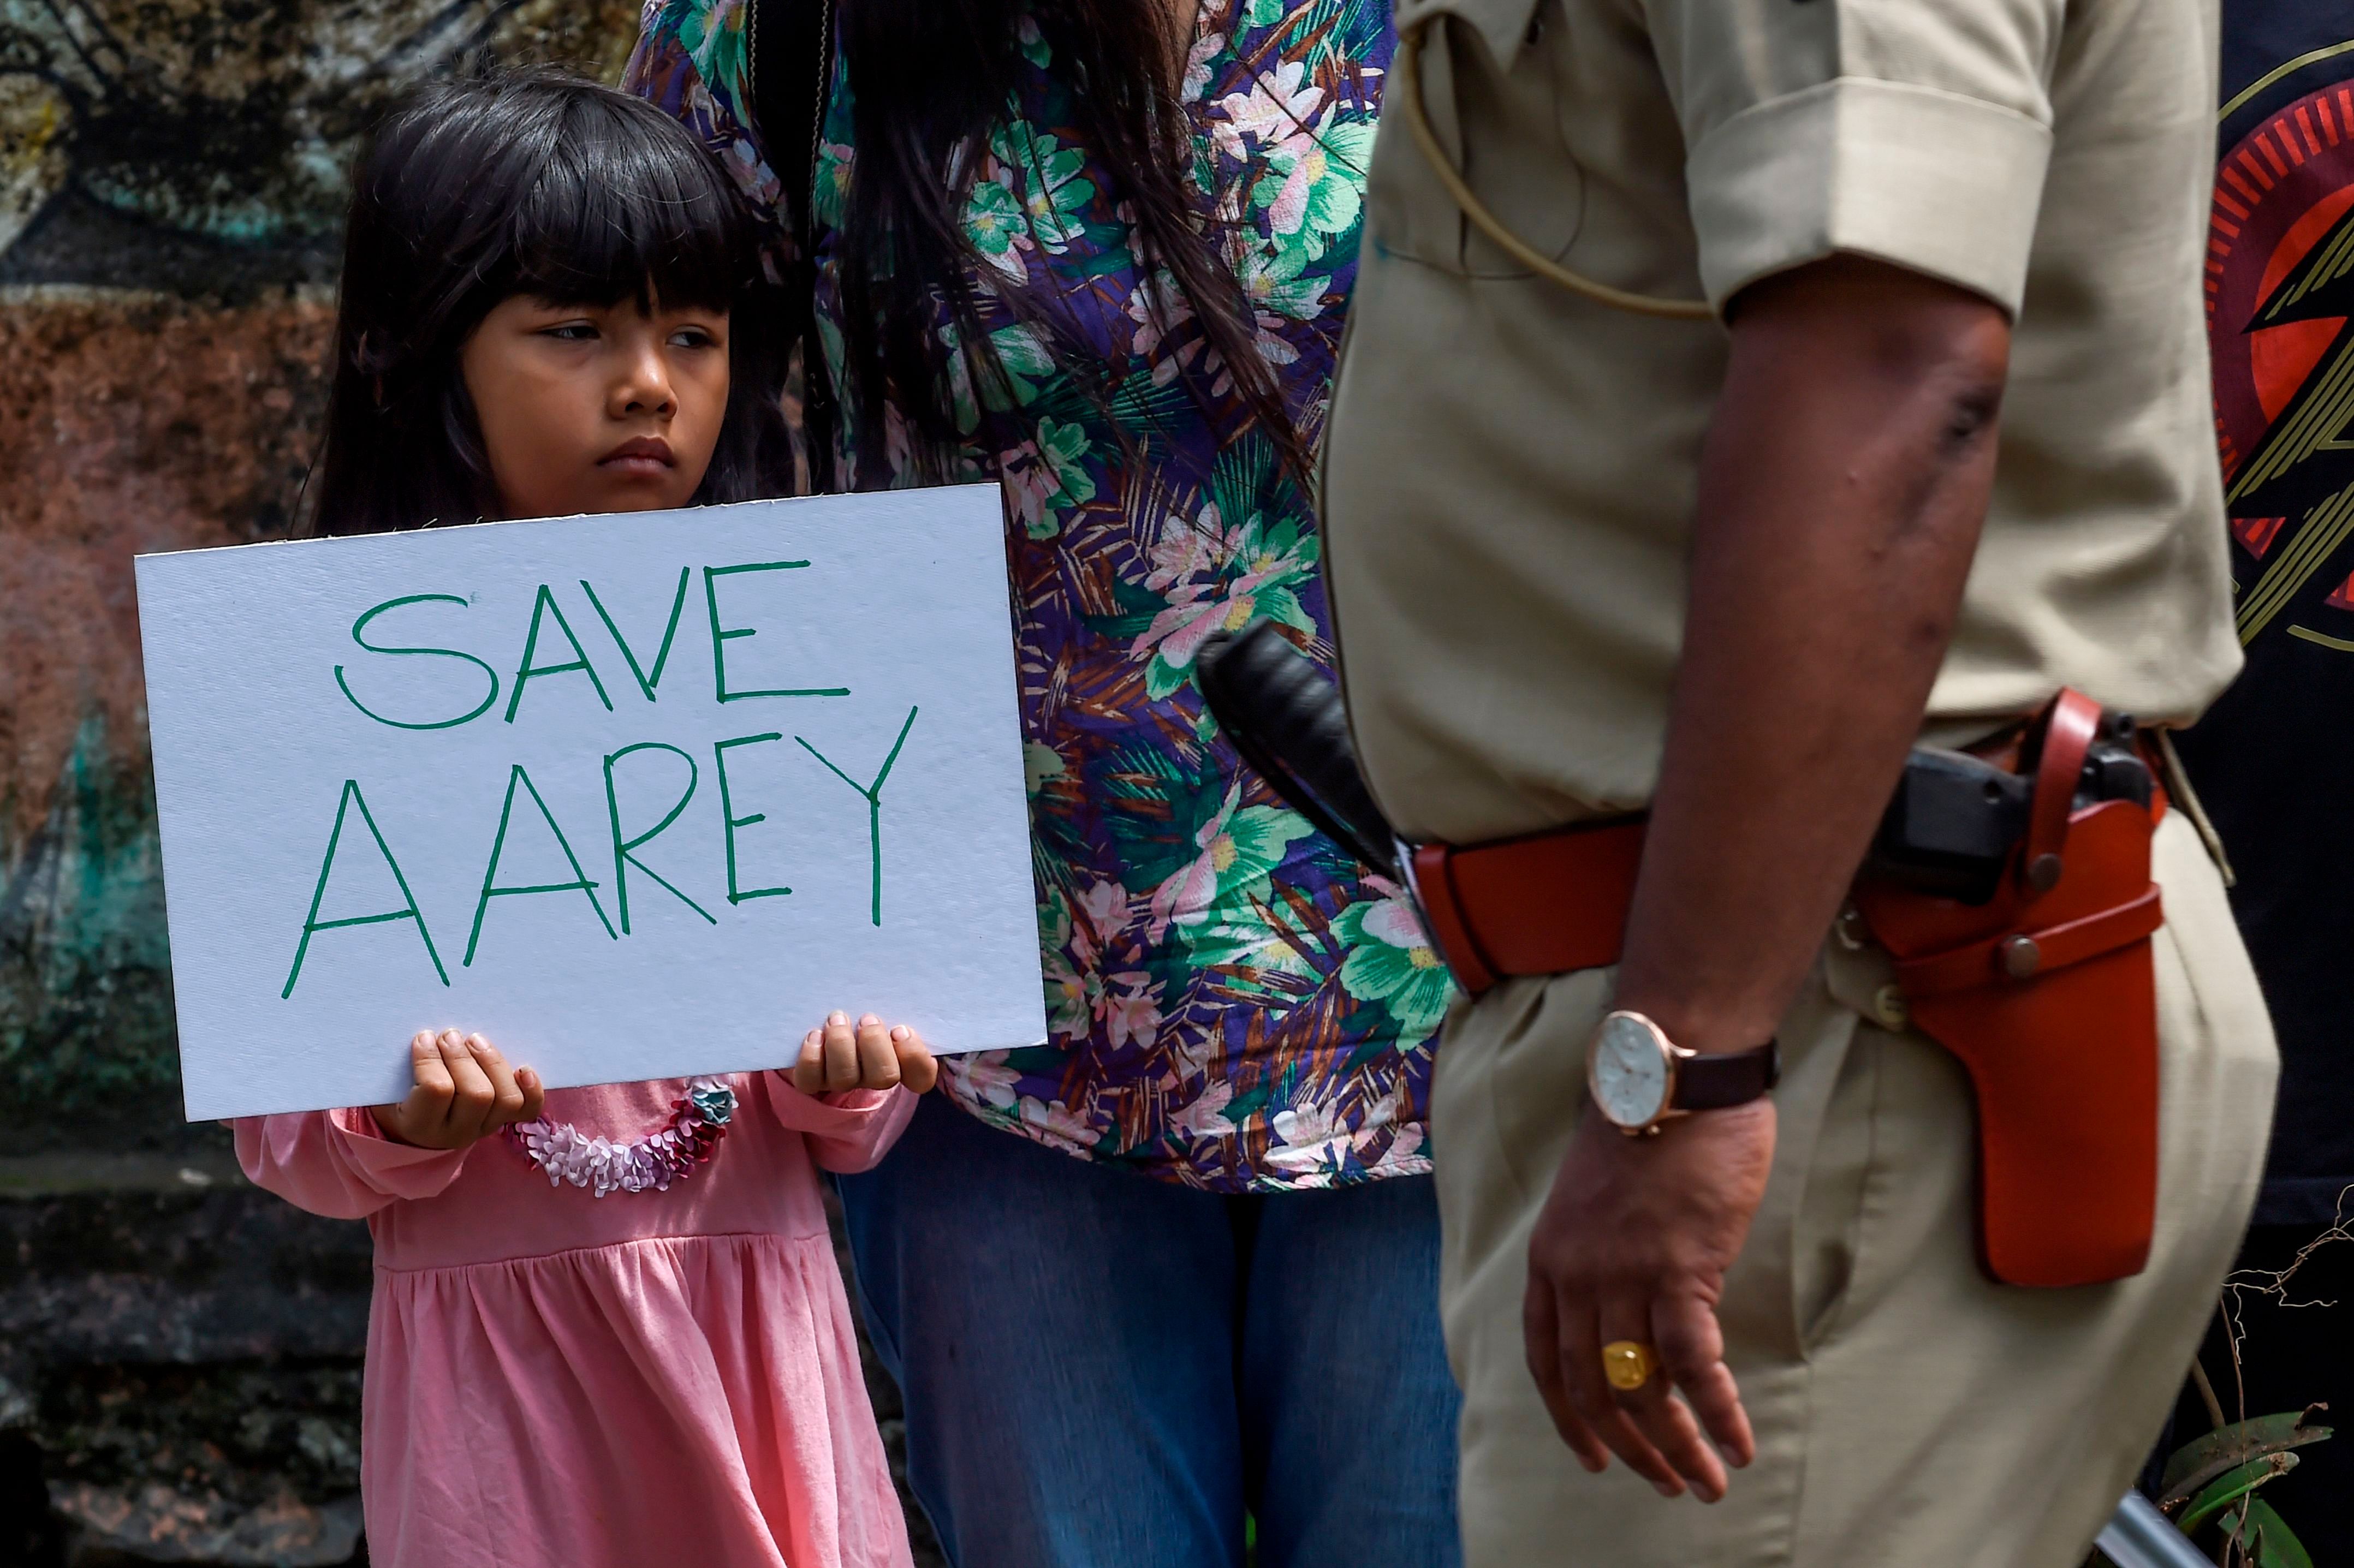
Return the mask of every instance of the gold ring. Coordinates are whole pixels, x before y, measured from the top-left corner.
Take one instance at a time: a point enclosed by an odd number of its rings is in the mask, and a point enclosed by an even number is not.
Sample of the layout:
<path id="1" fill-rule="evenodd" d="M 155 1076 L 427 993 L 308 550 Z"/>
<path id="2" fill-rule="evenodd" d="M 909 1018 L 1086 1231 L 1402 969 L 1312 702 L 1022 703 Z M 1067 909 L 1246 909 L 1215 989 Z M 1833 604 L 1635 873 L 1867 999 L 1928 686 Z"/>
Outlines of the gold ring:
<path id="1" fill-rule="evenodd" d="M 1652 1347 L 1638 1341 L 1619 1340 L 1604 1345 L 1601 1354 L 1606 1380 L 1614 1389 L 1623 1393 L 1635 1392 L 1644 1387 L 1658 1366 L 1657 1353 Z"/>

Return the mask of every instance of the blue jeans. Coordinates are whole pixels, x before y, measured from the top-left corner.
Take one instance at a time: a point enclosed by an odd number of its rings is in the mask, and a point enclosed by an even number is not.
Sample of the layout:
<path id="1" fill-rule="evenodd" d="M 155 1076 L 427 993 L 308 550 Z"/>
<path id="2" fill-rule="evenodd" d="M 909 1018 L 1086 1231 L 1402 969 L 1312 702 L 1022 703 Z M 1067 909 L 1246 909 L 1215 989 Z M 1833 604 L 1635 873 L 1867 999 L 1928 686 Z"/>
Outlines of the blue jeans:
<path id="1" fill-rule="evenodd" d="M 1455 1519 L 1457 1393 L 1446 1362 L 1437 1311 L 1439 1225 L 1429 1178 L 1394 1178 L 1335 1191 L 1232 1197 L 1181 1188 L 1086 1162 L 983 1125 L 935 1095 L 927 1097 L 900 1145 L 872 1172 L 839 1178 L 863 1313 L 876 1350 L 906 1396 L 909 1481 L 957 1568 L 1241 1568 L 1246 1510 L 1257 1520 L 1258 1568 L 1454 1568 L 1461 1562 Z"/>

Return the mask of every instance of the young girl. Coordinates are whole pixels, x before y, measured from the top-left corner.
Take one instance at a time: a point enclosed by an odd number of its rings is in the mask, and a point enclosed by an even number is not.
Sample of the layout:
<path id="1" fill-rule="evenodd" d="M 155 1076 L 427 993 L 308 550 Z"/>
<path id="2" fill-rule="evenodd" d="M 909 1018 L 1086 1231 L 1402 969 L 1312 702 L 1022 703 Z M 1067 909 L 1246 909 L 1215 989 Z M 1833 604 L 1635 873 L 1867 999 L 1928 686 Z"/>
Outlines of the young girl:
<path id="1" fill-rule="evenodd" d="M 778 1073 L 549 1091 L 479 1034 L 428 1030 L 410 1042 L 415 1088 L 398 1105 L 239 1121 L 239 1156 L 249 1178 L 313 1213 L 370 1219 L 377 1263 L 365 1390 L 363 1480 L 370 1560 L 397 1568 L 686 1563 L 900 1568 L 910 1562 L 903 1523 L 865 1392 L 814 1171 L 863 1170 L 882 1157 L 937 1070 L 913 1032 L 837 1012 L 806 1035 L 790 1078 Z M 759 386 L 731 365 L 730 322 L 758 264 L 724 176 L 678 127 L 643 103 L 581 81 L 542 76 L 429 89 L 381 125 L 363 158 L 351 215 L 321 502 L 325 530 L 350 532 L 445 521 L 640 510 L 751 497 L 760 454 Z"/>

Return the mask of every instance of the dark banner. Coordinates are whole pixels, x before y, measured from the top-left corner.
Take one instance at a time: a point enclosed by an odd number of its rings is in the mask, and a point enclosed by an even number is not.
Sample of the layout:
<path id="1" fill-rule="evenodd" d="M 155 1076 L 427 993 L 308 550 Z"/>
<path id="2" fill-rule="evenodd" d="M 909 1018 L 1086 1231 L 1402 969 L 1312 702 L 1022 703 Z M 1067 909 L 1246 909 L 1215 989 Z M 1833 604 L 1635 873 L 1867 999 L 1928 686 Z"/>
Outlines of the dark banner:
<path id="1" fill-rule="evenodd" d="M 2218 172 L 2211 211 L 2206 287 L 2217 431 L 2225 478 L 2238 625 L 2248 669 L 2180 747 L 2240 876 L 2233 898 L 2272 1007 L 2285 1058 L 2280 1099 L 2260 1224 L 2325 1221 L 2354 1173 L 2354 0 L 2241 0 L 2225 4 Z"/>

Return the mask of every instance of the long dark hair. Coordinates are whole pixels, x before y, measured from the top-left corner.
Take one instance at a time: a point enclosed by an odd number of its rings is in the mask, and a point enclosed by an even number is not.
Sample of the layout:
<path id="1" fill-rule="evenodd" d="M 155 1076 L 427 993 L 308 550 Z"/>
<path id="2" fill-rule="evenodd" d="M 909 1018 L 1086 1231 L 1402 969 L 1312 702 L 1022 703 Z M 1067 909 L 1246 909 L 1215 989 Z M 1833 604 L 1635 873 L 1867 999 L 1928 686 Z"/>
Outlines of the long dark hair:
<path id="1" fill-rule="evenodd" d="M 493 513 L 495 500 L 477 419 L 460 371 L 460 351 L 486 313 L 507 298 L 527 293 L 564 304 L 610 306 L 626 299 L 733 313 L 756 301 L 758 261 L 750 222 L 722 171 L 682 127 L 647 102 L 575 77 L 542 70 L 430 84 L 406 98 L 372 130 L 359 159 L 345 237 L 332 387 L 317 478 L 314 532 L 348 534 L 471 521 Z M 768 334 L 739 315 L 731 326 L 731 406 L 695 503 L 750 500 L 763 493 L 775 450 L 773 374 L 758 345 Z"/>
<path id="2" fill-rule="evenodd" d="M 1006 120 L 1023 74 L 1023 25 L 1034 26 L 1066 86 L 1080 142 L 1102 164 L 1132 212 L 1139 268 L 1166 267 L 1183 300 L 1161 300 L 1148 284 L 1147 302 L 1165 334 L 1173 304 L 1186 304 L 1253 423 L 1264 429 L 1292 476 L 1305 482 L 1311 461 L 1278 379 L 1257 348 L 1254 313 L 1238 281 L 1232 236 L 1193 194 L 1191 124 L 1178 93 L 1186 50 L 1173 40 L 1165 0 L 843 0 L 841 41 L 854 100 L 854 163 L 845 207 L 842 283 L 850 397 L 869 428 L 879 426 L 886 392 L 895 392 L 923 436 L 944 442 L 957 436 L 945 353 L 933 329 L 939 302 L 945 302 L 974 387 L 1003 388 L 1003 371 L 981 325 L 971 270 L 979 263 L 962 217 L 993 128 Z M 1055 302 L 992 278 L 991 286 L 1019 317 L 1039 329 L 1050 352 L 1099 400 L 1110 391 L 1089 368 L 1097 351 L 1059 329 Z M 1182 367 L 1186 390 L 1204 413 L 1214 411 L 1209 387 L 1216 373 L 1204 357 Z"/>

